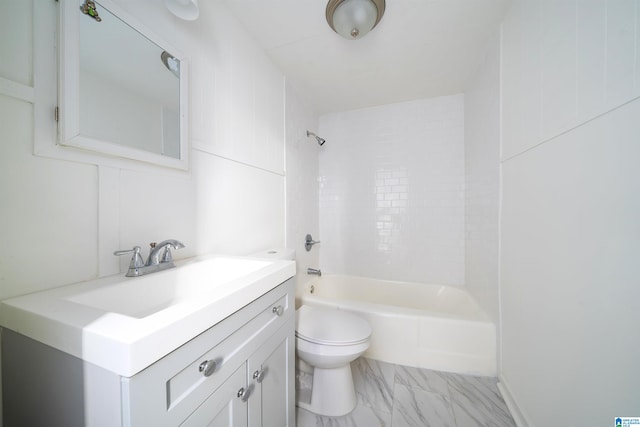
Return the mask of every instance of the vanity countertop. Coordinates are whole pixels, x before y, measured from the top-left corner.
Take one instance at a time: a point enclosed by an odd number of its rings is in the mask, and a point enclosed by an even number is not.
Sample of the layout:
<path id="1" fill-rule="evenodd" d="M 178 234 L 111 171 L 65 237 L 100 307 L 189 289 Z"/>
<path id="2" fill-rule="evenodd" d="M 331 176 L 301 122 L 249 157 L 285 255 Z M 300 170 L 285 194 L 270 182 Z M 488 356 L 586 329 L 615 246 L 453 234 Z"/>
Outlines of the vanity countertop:
<path id="1" fill-rule="evenodd" d="M 176 262 L 176 268 L 138 277 L 111 276 L 52 289 L 9 299 L 0 302 L 0 326 L 9 329 L 123 376 L 130 377 L 295 275 L 295 261 L 216 255 L 210 255 Z"/>

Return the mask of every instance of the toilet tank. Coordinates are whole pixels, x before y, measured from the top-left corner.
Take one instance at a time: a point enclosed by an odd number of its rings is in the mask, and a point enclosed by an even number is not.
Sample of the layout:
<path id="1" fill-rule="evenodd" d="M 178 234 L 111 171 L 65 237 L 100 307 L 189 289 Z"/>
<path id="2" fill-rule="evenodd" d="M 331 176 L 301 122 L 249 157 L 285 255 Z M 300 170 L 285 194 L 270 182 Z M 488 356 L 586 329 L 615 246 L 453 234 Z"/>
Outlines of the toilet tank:
<path id="1" fill-rule="evenodd" d="M 296 252 L 295 254 L 295 249 L 285 248 L 273 248 L 251 254 L 250 256 L 260 258 L 265 258 L 287 260 L 295 260 Z"/>
<path id="2" fill-rule="evenodd" d="M 260 258 L 276 259 L 285 260 L 291 260 L 295 261 L 296 257 L 296 253 L 295 249 L 287 248 L 272 248 L 251 254 L 250 256 Z M 298 276 L 297 274 L 290 280 L 294 280 L 295 292 L 295 304 L 296 310 L 301 304 L 301 300 L 304 293 L 304 289 L 298 285 Z"/>

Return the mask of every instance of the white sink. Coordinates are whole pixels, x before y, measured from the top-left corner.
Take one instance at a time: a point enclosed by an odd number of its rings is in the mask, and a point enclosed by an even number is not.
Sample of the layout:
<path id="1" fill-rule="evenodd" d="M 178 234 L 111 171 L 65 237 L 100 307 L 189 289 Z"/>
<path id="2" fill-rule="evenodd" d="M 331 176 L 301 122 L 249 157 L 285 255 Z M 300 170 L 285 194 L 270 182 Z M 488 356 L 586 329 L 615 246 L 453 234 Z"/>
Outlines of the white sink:
<path id="1" fill-rule="evenodd" d="M 295 272 L 295 262 L 279 260 L 211 255 L 190 260 L 176 262 L 176 268 L 137 277 L 112 276 L 53 289 L 10 299 L 0 302 L 0 326 L 7 328 L 123 376 L 132 376 L 244 306 L 293 276 Z"/>
<path id="2" fill-rule="evenodd" d="M 85 292 L 69 296 L 67 300 L 107 312 L 117 313 L 138 318 L 146 317 L 192 298 L 204 298 L 209 293 L 234 280 L 252 273 L 271 264 L 269 261 L 254 259 L 238 259 L 226 258 L 212 258 L 198 262 L 192 262 L 181 267 L 154 273 L 122 282 L 104 286 Z"/>

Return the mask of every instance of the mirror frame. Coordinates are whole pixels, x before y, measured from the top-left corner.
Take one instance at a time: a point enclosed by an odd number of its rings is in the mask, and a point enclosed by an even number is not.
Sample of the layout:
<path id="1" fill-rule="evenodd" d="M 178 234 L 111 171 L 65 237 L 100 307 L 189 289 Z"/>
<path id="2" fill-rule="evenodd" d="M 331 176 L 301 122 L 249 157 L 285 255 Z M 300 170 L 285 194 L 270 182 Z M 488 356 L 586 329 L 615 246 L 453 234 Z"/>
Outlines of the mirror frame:
<path id="1" fill-rule="evenodd" d="M 175 158 L 93 138 L 80 133 L 80 87 L 79 83 L 80 65 L 79 42 L 79 24 L 81 18 L 91 19 L 81 14 L 79 8 L 84 0 L 60 0 L 59 27 L 60 31 L 59 54 L 59 73 L 58 94 L 59 100 L 58 145 L 117 158 L 123 158 L 183 170 L 189 170 L 188 87 L 189 65 L 187 59 L 180 51 L 163 40 L 110 0 L 96 0 L 98 4 L 155 44 L 180 61 L 179 101 L 180 115 L 180 159 Z"/>

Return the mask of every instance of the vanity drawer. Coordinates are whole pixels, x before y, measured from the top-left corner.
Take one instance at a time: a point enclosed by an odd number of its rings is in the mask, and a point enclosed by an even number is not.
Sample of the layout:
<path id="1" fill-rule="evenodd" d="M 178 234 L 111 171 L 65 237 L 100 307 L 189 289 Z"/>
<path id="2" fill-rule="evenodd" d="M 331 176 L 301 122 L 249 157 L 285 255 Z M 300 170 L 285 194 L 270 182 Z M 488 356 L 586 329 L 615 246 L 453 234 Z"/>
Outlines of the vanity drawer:
<path id="1" fill-rule="evenodd" d="M 242 358 L 244 349 L 255 341 L 254 337 L 264 330 L 267 334 L 272 328 L 275 330 L 283 317 L 272 311 L 274 307 L 286 307 L 288 296 L 284 295 L 275 300 L 255 317 L 235 332 L 216 345 L 171 378 L 166 383 L 167 400 L 168 410 L 171 410 L 191 395 L 200 385 L 204 389 L 215 389 L 226 377 L 227 371 L 235 370 L 239 364 L 243 363 L 246 358 Z"/>
<path id="2" fill-rule="evenodd" d="M 187 418 L 204 401 L 244 364 L 248 357 L 276 331 L 287 322 L 293 322 L 294 311 L 294 296 L 293 281 L 289 280 L 264 295 L 185 344 L 133 377 L 123 378 L 122 383 L 125 406 L 125 425 L 137 426 L 156 425 L 177 425 Z"/>

